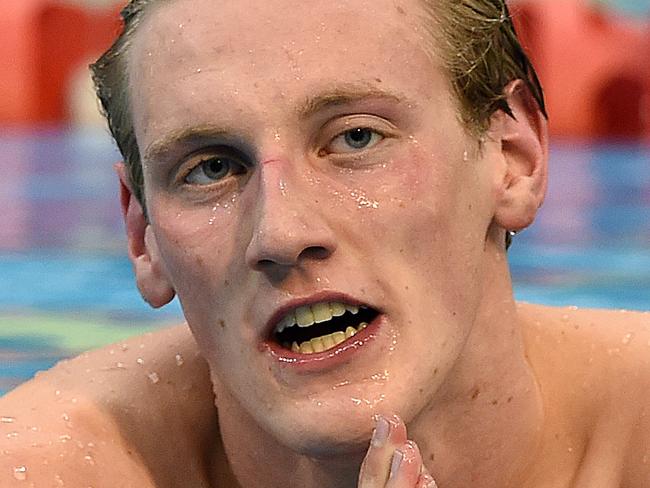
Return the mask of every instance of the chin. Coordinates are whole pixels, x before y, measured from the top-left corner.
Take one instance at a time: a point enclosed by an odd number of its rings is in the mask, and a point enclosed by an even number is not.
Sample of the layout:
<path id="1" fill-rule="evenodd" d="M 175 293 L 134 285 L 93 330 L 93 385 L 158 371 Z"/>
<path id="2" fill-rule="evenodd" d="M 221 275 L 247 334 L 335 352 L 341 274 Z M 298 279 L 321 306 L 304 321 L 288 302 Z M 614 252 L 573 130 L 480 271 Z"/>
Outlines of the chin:
<path id="1" fill-rule="evenodd" d="M 316 398 L 289 401 L 283 405 L 276 405 L 271 416 L 264 419 L 266 429 L 278 442 L 296 452 L 317 459 L 334 458 L 338 456 L 360 455 L 362 460 L 366 453 L 375 425 L 375 415 L 380 413 L 386 415 L 407 413 L 402 411 L 404 406 L 387 400 L 384 387 L 364 391 L 365 395 L 355 394 L 350 391 L 336 395 L 320 396 Z"/>
<path id="2" fill-rule="evenodd" d="M 317 418 L 303 422 L 292 422 L 288 428 L 278 428 L 277 424 L 271 427 L 271 434 L 277 441 L 298 454 L 316 459 L 329 460 L 342 456 L 358 456 L 361 461 L 367 451 L 372 433 L 373 426 L 371 421 L 366 421 L 363 426 L 344 417 L 338 422 L 334 424 Z"/>

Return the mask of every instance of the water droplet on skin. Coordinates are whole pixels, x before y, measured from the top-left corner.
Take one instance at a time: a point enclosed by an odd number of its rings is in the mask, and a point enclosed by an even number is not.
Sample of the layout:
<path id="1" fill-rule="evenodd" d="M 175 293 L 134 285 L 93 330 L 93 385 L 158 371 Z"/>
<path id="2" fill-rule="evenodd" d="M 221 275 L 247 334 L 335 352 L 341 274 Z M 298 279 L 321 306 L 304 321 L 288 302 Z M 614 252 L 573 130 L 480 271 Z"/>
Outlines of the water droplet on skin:
<path id="1" fill-rule="evenodd" d="M 109 352 L 110 355 L 114 355 L 115 354 L 115 350 L 114 349 L 110 349 Z"/>
<path id="2" fill-rule="evenodd" d="M 202 69 L 201 68 L 197 68 L 196 71 L 196 73 L 201 73 L 202 71 Z"/>
<path id="3" fill-rule="evenodd" d="M 93 465 L 94 467 L 95 463 L 94 458 L 90 455 L 86 455 L 85 454 L 84 459 L 89 465 Z"/>
<path id="4" fill-rule="evenodd" d="M 335 390 L 341 387 L 344 387 L 350 385 L 350 380 L 345 380 L 339 383 L 338 383 L 332 387 L 332 390 Z"/>
<path id="5" fill-rule="evenodd" d="M 1 418 L 0 416 L 0 423 L 8 424 L 10 423 L 14 423 L 16 419 L 15 418 L 15 417 L 6 416 L 2 416 Z"/>
<path id="6" fill-rule="evenodd" d="M 366 195 L 359 191 L 352 191 L 350 194 L 351 196 L 357 203 L 358 208 L 371 208 L 375 209 L 379 208 L 379 202 L 372 200 L 368 199 Z"/>
<path id="7" fill-rule="evenodd" d="M 140 357 L 136 359 L 136 363 L 139 365 L 143 365 L 144 364 L 144 360 Z"/>
<path id="8" fill-rule="evenodd" d="M 61 395 L 61 391 L 59 390 L 55 390 L 55 396 L 59 396 Z"/>
<path id="9" fill-rule="evenodd" d="M 55 478 L 55 480 L 58 486 L 64 486 L 64 483 L 60 475 L 56 475 Z"/>
<path id="10" fill-rule="evenodd" d="M 59 437 L 59 441 L 63 443 L 70 441 L 72 439 L 70 435 L 64 434 L 66 435 L 60 435 Z"/>
<path id="11" fill-rule="evenodd" d="M 631 341 L 633 337 L 633 335 L 632 333 L 628 333 L 622 338 L 622 342 L 624 345 L 628 345 Z"/>
<path id="12" fill-rule="evenodd" d="M 355 398 L 351 398 L 352 403 L 356 406 L 357 406 L 361 405 L 362 401 L 361 399 Z"/>
<path id="13" fill-rule="evenodd" d="M 19 433 L 15 431 L 14 432 L 10 432 L 6 434 L 6 438 L 10 439 L 14 439 L 18 437 L 19 435 Z"/>
<path id="14" fill-rule="evenodd" d="M 463 154 L 463 160 L 464 162 L 468 162 L 469 160 L 469 155 L 467 150 L 465 150 Z"/>
<path id="15" fill-rule="evenodd" d="M 27 470 L 26 466 L 16 466 L 18 467 L 14 467 L 14 478 L 19 481 L 25 481 L 27 478 Z"/>
<path id="16" fill-rule="evenodd" d="M 148 374 L 149 381 L 150 380 L 153 384 L 157 384 L 160 380 L 159 376 L 156 372 L 152 372 Z"/>
<path id="17" fill-rule="evenodd" d="M 177 366 L 181 367 L 184 363 L 184 359 L 181 354 L 176 354 L 175 358 Z"/>
<path id="18" fill-rule="evenodd" d="M 68 414 L 66 413 L 65 412 L 62 416 L 62 418 L 65 422 L 69 422 L 70 420 L 70 418 Z"/>

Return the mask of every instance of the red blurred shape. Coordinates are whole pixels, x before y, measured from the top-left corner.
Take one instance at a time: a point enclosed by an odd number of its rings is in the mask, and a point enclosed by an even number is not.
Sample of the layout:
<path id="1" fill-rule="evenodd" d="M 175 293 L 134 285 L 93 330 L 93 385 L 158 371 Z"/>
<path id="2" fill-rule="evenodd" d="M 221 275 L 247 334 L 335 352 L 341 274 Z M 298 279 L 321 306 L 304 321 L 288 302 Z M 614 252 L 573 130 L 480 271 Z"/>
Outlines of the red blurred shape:
<path id="1" fill-rule="evenodd" d="M 0 103 L 0 124 L 15 124 L 22 125 L 65 122 L 68 118 L 66 111 L 68 91 L 73 75 L 82 65 L 108 48 L 119 30 L 120 21 L 117 8 L 102 11 L 80 7 L 53 0 L 9 0 L 2 8 L 0 27 L 0 55 L 3 59 L 2 65 L 8 67 L 0 72 L 0 87 L 4 97 L 8 93 L 7 99 Z"/>
<path id="2" fill-rule="evenodd" d="M 525 45 L 538 71 L 546 92 L 551 134 L 558 136 L 623 140 L 650 140 L 650 35 L 650 19 L 644 22 L 619 17 L 582 0 L 519 0 L 512 4 L 513 16 Z"/>

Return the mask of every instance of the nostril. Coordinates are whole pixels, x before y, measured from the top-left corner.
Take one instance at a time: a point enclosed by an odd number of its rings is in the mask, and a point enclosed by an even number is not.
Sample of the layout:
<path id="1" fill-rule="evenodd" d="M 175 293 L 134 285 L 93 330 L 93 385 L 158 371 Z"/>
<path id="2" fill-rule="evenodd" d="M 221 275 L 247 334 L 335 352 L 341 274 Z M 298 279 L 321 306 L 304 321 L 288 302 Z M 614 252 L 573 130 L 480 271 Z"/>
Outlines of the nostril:
<path id="1" fill-rule="evenodd" d="M 303 250 L 300 257 L 305 258 L 309 258 L 317 260 L 321 260 L 325 259 L 331 255 L 331 251 L 325 247 L 321 246 L 312 246 Z"/>
<path id="2" fill-rule="evenodd" d="M 331 255 L 331 251 L 322 246 L 313 246 L 305 248 L 299 255 L 297 259 L 293 259 L 286 256 L 278 256 L 271 258 L 259 259 L 256 264 L 259 270 L 263 270 L 278 266 L 290 266 L 296 264 L 302 259 L 322 260 L 327 258 Z"/>
<path id="3" fill-rule="evenodd" d="M 257 267 L 258 265 L 259 269 L 264 269 L 272 266 L 276 264 L 273 260 L 267 259 L 263 259 L 257 262 Z"/>

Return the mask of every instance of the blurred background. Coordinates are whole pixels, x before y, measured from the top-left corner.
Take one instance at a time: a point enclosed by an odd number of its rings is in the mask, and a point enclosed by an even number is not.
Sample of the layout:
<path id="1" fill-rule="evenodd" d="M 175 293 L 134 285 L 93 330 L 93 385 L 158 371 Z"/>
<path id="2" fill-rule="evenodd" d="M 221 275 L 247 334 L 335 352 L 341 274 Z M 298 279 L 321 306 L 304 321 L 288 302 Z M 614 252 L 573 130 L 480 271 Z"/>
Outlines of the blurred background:
<path id="1" fill-rule="evenodd" d="M 97 108 L 87 67 L 112 41 L 120 27 L 119 11 L 125 2 L 110 0 L 2 0 L 0 7 L 0 149 L 0 313 L 0 395 L 63 357 L 182 320 L 177 302 L 155 312 L 147 307 L 138 296 L 125 252 L 125 244 L 112 165 L 120 159 Z M 552 140 L 549 195 L 535 225 L 516 237 L 511 253 L 516 296 L 522 300 L 565 306 L 650 309 L 650 0 L 512 0 L 510 4 L 524 44 L 537 67 L 547 95 Z"/>

